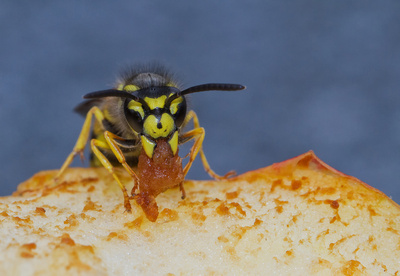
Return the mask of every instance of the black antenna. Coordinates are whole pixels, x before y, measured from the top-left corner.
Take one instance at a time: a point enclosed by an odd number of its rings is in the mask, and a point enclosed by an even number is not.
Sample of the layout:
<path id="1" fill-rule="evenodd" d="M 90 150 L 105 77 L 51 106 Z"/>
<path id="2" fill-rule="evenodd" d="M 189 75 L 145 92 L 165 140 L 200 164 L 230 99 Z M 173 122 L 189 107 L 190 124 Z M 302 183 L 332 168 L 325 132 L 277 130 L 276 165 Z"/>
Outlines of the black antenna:
<path id="1" fill-rule="evenodd" d="M 147 105 L 145 101 L 137 96 L 129 93 L 128 92 L 114 89 L 107 89 L 109 90 L 104 90 L 92 92 L 87 94 L 83 96 L 83 98 L 88 99 L 93 99 L 107 97 L 113 97 L 128 98 L 138 102 L 142 103 L 142 105 Z"/>
<path id="2" fill-rule="evenodd" d="M 246 88 L 245 86 L 238 84 L 215 83 L 207 83 L 209 84 L 204 84 L 191 87 L 181 91 L 181 95 L 205 91 L 213 91 L 211 90 L 220 91 L 233 91 L 242 90 Z"/>
<path id="3" fill-rule="evenodd" d="M 166 103 L 166 105 L 168 105 L 174 100 L 179 97 L 183 95 L 200 92 L 207 91 L 213 91 L 211 90 L 220 91 L 236 91 L 245 89 L 246 87 L 242 85 L 238 84 L 217 83 L 207 83 L 209 84 L 204 84 L 191 87 L 177 93 L 171 96 Z"/>
<path id="4" fill-rule="evenodd" d="M 140 98 L 136 96 L 129 93 L 128 92 L 114 89 L 107 89 L 109 90 L 104 90 L 92 92 L 87 94 L 82 97 L 86 99 L 91 99 L 107 97 L 115 97 L 130 98 L 137 101 Z"/>

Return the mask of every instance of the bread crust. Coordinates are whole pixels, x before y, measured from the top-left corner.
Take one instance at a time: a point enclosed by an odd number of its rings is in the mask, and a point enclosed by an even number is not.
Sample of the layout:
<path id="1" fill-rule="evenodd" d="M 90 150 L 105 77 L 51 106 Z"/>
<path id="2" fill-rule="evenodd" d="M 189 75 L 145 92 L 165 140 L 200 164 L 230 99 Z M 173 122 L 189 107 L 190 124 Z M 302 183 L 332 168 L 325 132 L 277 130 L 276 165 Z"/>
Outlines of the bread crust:
<path id="1" fill-rule="evenodd" d="M 113 182 L 113 178 L 102 168 L 76 168 L 68 169 L 59 186 L 52 188 L 43 187 L 54 177 L 56 171 L 40 172 L 19 186 L 14 195 L 0 199 L 0 275 L 77 275 L 188 274 L 229 274 L 324 275 L 400 275 L 400 207 L 384 194 L 353 177 L 345 175 L 330 167 L 317 158 L 312 151 L 292 159 L 240 175 L 232 179 L 221 181 L 185 181 L 187 199 L 181 200 L 178 188 L 168 190 L 157 197 L 157 202 L 160 213 L 155 223 L 148 221 L 139 205 L 132 201 L 132 214 L 125 213 L 119 187 Z M 132 179 L 122 170 L 117 170 L 118 175 L 128 187 L 132 187 Z"/>

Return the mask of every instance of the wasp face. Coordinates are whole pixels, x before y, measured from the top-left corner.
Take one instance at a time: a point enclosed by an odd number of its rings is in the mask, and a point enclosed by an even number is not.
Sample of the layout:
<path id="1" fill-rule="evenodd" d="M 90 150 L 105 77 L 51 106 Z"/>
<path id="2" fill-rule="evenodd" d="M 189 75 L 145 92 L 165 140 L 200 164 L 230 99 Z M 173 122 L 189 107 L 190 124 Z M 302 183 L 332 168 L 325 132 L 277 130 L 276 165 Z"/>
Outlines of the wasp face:
<path id="1" fill-rule="evenodd" d="M 126 99 L 124 106 L 125 117 L 132 130 L 140 135 L 143 147 L 147 155 L 151 158 L 158 138 L 167 138 L 174 155 L 177 151 L 178 145 L 178 131 L 184 120 L 186 113 L 186 101 L 184 97 L 175 95 L 181 91 L 173 87 L 161 86 L 159 87 L 152 87 L 139 90 L 135 94 L 138 100 L 132 99 Z"/>

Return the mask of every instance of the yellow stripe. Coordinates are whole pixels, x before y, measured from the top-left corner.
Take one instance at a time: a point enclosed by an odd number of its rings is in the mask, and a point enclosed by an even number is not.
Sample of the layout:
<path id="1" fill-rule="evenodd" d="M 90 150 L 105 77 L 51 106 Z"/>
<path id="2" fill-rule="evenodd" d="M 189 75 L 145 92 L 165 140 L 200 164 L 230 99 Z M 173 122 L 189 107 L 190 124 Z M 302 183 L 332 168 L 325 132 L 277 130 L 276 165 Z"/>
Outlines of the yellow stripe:
<path id="1" fill-rule="evenodd" d="M 170 82 L 165 85 L 167 86 L 177 88 L 178 88 L 176 84 L 172 82 Z"/>
<path id="2" fill-rule="evenodd" d="M 121 90 L 122 91 L 124 86 L 125 85 L 121 83 L 117 85 L 117 90 Z"/>
<path id="3" fill-rule="evenodd" d="M 137 112 L 141 115 L 142 119 L 144 118 L 144 111 L 141 103 L 137 102 L 133 100 L 128 103 L 128 109 L 129 109 L 133 110 Z"/>
<path id="4" fill-rule="evenodd" d="M 148 105 L 151 110 L 155 109 L 156 108 L 163 108 L 165 104 L 166 99 L 166 95 L 163 95 L 157 98 L 153 98 L 145 97 L 144 100 Z"/>
<path id="5" fill-rule="evenodd" d="M 149 140 L 149 139 L 142 135 L 141 138 L 142 145 L 145 152 L 148 157 L 152 158 L 155 146 L 156 145 L 155 142 Z"/>
<path id="6" fill-rule="evenodd" d="M 171 105 L 170 106 L 170 110 L 171 114 L 176 114 L 176 113 L 178 110 L 178 106 L 183 100 L 183 98 L 181 97 L 178 98 L 172 101 Z"/>
<path id="7" fill-rule="evenodd" d="M 124 88 L 123 88 L 125 91 L 132 92 L 136 91 L 140 89 L 138 86 L 131 84 L 124 86 Z"/>
<path id="8" fill-rule="evenodd" d="M 175 123 L 172 117 L 169 114 L 163 113 L 159 122 L 156 117 L 153 115 L 149 115 L 144 122 L 143 127 L 144 133 L 149 136 L 155 139 L 159 138 L 160 137 L 165 137 L 169 136 L 174 129 L 175 127 Z M 161 123 L 162 128 L 158 128 L 158 123 Z"/>
<path id="9" fill-rule="evenodd" d="M 175 132 L 168 142 L 174 155 L 176 154 L 178 147 L 178 131 L 175 131 Z"/>

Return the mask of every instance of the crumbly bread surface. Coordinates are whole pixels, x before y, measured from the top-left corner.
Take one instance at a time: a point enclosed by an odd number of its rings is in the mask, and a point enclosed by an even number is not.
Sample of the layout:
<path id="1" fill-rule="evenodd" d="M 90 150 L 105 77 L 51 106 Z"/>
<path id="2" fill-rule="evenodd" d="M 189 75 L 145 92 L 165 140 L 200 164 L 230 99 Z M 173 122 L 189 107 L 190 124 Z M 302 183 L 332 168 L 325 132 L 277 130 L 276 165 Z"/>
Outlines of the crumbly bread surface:
<path id="1" fill-rule="evenodd" d="M 181 194 L 178 188 L 169 190 L 156 198 L 160 213 L 156 222 L 148 222 L 141 208 L 132 200 L 132 213 L 124 213 L 122 193 L 112 177 L 102 168 L 76 168 L 68 169 L 59 186 L 45 189 L 43 185 L 53 178 L 56 171 L 40 172 L 19 186 L 17 191 L 11 196 L 0 198 L 0 275 L 222 275 L 400 275 L 400 207 L 382 193 L 354 178 L 343 174 L 331 168 L 318 159 L 311 151 L 296 158 L 261 169 L 249 172 L 226 181 L 185 181 L 187 197 L 184 201 L 180 199 Z M 133 186 L 129 176 L 120 169 L 118 173 L 129 189 Z"/>

